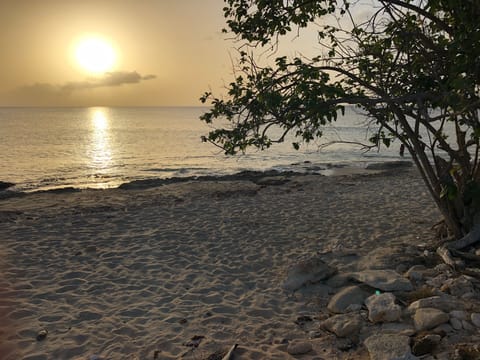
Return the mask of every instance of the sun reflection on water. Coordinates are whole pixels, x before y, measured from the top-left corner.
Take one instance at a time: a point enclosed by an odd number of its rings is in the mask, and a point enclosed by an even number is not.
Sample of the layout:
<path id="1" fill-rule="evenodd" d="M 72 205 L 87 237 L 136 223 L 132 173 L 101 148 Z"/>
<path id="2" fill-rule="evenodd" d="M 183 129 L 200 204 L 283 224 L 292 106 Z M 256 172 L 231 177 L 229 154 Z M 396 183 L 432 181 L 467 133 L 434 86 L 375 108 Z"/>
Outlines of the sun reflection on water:
<path id="1" fill-rule="evenodd" d="M 109 127 L 110 123 L 107 109 L 101 108 L 92 108 L 90 116 L 91 120 L 92 139 L 91 142 L 92 146 L 90 151 L 91 157 L 92 167 L 97 173 L 93 176 L 107 175 L 112 164 L 111 136 Z"/>

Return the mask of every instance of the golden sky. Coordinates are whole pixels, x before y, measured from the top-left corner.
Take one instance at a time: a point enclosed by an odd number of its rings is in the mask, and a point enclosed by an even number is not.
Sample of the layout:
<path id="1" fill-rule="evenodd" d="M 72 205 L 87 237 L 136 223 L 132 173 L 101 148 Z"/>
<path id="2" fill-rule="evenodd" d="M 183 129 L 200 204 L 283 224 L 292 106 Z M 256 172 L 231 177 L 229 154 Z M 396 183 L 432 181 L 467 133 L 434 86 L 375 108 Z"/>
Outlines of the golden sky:
<path id="1" fill-rule="evenodd" d="M 232 66 L 230 56 L 236 44 L 227 40 L 220 30 L 224 27 L 223 0 L 1 0 L 0 5 L 0 106 L 156 106 L 199 105 L 198 99 L 207 89 L 222 89 L 230 80 Z M 76 53 L 80 41 L 86 38 L 102 39 L 115 52 L 115 63 L 104 73 L 95 73 L 80 65 Z"/>
<path id="2" fill-rule="evenodd" d="M 0 0 L 0 106 L 190 106 L 201 105 L 198 99 L 206 90 L 212 90 L 216 96 L 221 95 L 234 76 L 232 59 L 236 58 L 239 44 L 220 31 L 226 26 L 223 14 L 224 0 Z M 282 38 L 276 52 L 272 54 L 259 49 L 264 61 L 272 62 L 276 55 L 318 55 L 317 27 L 296 31 Z M 85 40 L 107 44 L 103 47 L 91 47 L 78 59 L 79 47 Z M 105 61 L 106 50 L 114 54 L 114 61 Z M 91 68 L 102 68 L 101 73 Z"/>

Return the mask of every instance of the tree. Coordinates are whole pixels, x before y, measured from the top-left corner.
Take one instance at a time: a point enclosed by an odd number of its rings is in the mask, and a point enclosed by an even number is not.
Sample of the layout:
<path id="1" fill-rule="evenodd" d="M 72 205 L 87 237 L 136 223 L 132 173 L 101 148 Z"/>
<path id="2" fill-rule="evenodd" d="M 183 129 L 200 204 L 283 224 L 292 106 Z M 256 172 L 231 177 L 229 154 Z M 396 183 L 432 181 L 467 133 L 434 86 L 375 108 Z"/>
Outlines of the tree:
<path id="1" fill-rule="evenodd" d="M 346 105 L 355 105 L 364 110 L 379 127 L 371 140 L 374 146 L 389 146 L 392 141 L 400 141 L 412 157 L 455 242 L 449 244 L 450 248 L 461 248 L 480 239 L 480 97 L 480 0 L 401 0 L 379 1 L 370 6 L 371 15 L 363 22 L 356 13 L 358 2 L 329 0 L 225 0 L 224 15 L 230 32 L 245 44 L 239 48 L 239 74 L 229 86 L 227 98 L 217 98 L 207 92 L 200 100 L 210 102 L 213 107 L 200 118 L 209 124 L 218 119 L 228 120 L 229 126 L 213 130 L 202 139 L 220 146 L 228 154 L 234 154 L 251 146 L 263 149 L 285 140 L 288 133 L 292 133 L 302 141 L 307 142 L 322 136 L 322 126 L 336 120 Z M 314 58 L 277 56 L 273 65 L 259 65 L 249 48 L 275 47 L 279 38 L 295 29 L 299 30 L 308 26 L 317 26 L 319 43 L 323 50 Z M 327 17 L 336 17 L 338 25 L 328 25 Z M 281 136 L 274 137 L 273 127 L 283 129 Z M 300 141 L 292 145 L 298 149 Z"/>

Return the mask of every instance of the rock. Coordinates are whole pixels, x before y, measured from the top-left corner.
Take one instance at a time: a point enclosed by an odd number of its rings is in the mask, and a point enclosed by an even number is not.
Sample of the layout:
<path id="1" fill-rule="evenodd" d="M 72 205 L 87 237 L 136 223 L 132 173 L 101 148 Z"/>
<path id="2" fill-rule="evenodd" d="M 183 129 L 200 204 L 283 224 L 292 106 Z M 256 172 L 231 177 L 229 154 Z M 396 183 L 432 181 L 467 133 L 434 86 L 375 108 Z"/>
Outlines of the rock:
<path id="1" fill-rule="evenodd" d="M 449 313 L 450 317 L 452 317 L 461 320 L 467 320 L 468 317 L 466 312 L 462 310 L 453 310 Z"/>
<path id="2" fill-rule="evenodd" d="M 355 347 L 355 343 L 350 339 L 346 338 L 339 338 L 341 339 L 337 339 L 336 346 L 339 350 L 344 351 L 348 351 Z"/>
<path id="3" fill-rule="evenodd" d="M 392 270 L 366 270 L 359 272 L 351 273 L 351 278 L 368 285 L 376 289 L 379 289 L 383 291 L 409 291 L 413 290 L 411 282 L 396 272 Z"/>
<path id="4" fill-rule="evenodd" d="M 351 304 L 345 309 L 345 313 L 356 312 L 360 311 L 362 309 L 362 305 L 360 304 Z"/>
<path id="5" fill-rule="evenodd" d="M 362 326 L 362 317 L 358 314 L 342 314 L 340 315 L 336 315 L 322 322 L 321 326 L 325 329 L 336 334 L 339 337 L 346 337 L 354 334 L 359 332 Z"/>
<path id="6" fill-rule="evenodd" d="M 453 329 L 458 330 L 462 329 L 462 323 L 460 319 L 453 317 L 451 318 L 450 319 L 450 323 Z"/>
<path id="7" fill-rule="evenodd" d="M 422 336 L 418 338 L 415 338 L 413 342 L 412 349 L 413 354 L 417 356 L 421 356 L 432 352 L 436 346 L 440 343 L 441 339 L 440 335 L 429 334 L 428 335 Z"/>
<path id="8" fill-rule="evenodd" d="M 400 160 L 396 161 L 388 161 L 377 163 L 371 163 L 366 166 L 367 171 L 368 170 L 390 170 L 410 167 L 414 164 L 410 161 Z"/>
<path id="9" fill-rule="evenodd" d="M 384 293 L 377 295 L 373 295 L 367 298 L 365 302 L 369 313 L 368 317 L 370 321 L 374 323 L 383 322 L 392 322 L 396 321 L 401 318 L 402 312 L 401 307 L 395 303 L 395 296 L 390 293 Z"/>
<path id="10" fill-rule="evenodd" d="M 15 186 L 15 184 L 10 182 L 8 182 L 0 181 L 0 191 L 2 191 L 14 186 Z"/>
<path id="11" fill-rule="evenodd" d="M 471 282 L 464 274 L 454 279 L 449 279 L 441 286 L 441 290 L 445 292 L 449 292 L 452 296 L 463 296 L 467 293 L 473 293 L 473 286 Z"/>
<path id="12" fill-rule="evenodd" d="M 471 316 L 471 320 L 474 325 L 479 328 L 480 328 L 480 313 L 472 313 Z"/>
<path id="13" fill-rule="evenodd" d="M 415 330 L 410 324 L 399 322 L 395 322 L 397 323 L 385 323 L 381 325 L 380 332 L 383 334 L 398 334 L 407 336 L 411 336 L 415 334 Z"/>
<path id="14" fill-rule="evenodd" d="M 426 267 L 422 265 L 413 265 L 405 274 L 405 275 L 409 280 L 417 282 L 423 279 L 424 276 L 423 273 L 426 269 Z"/>
<path id="15" fill-rule="evenodd" d="M 430 329 L 449 321 L 449 315 L 442 311 L 434 308 L 419 308 L 415 313 L 414 318 L 414 324 L 417 331 L 421 331 Z"/>
<path id="16" fill-rule="evenodd" d="M 450 324 L 446 323 L 445 323 L 435 327 L 432 331 L 433 333 L 442 336 L 440 337 L 444 337 L 448 334 L 452 333 L 454 330 Z"/>
<path id="17" fill-rule="evenodd" d="M 348 273 L 339 273 L 341 274 L 336 274 L 328 279 L 326 283 L 329 286 L 335 288 L 343 287 L 347 285 L 351 282 L 350 274 Z"/>
<path id="18" fill-rule="evenodd" d="M 418 359 L 411 352 L 409 344 L 409 337 L 393 334 L 376 334 L 367 338 L 364 343 L 370 355 L 370 360 L 411 360 Z"/>
<path id="19" fill-rule="evenodd" d="M 460 300 L 450 295 L 445 294 L 441 296 L 436 296 L 420 299 L 410 304 L 407 310 L 410 313 L 414 313 L 417 309 L 422 308 L 436 308 L 446 312 L 449 312 L 453 310 L 463 309 L 464 305 Z"/>
<path id="20" fill-rule="evenodd" d="M 334 313 L 343 313 L 347 312 L 348 307 L 353 304 L 363 304 L 364 301 L 368 294 L 357 286 L 350 286 L 340 290 L 339 292 L 332 297 L 327 306 L 328 310 Z"/>
<path id="21" fill-rule="evenodd" d="M 284 284 L 284 289 L 288 291 L 296 291 L 304 285 L 321 281 L 328 278 L 336 272 L 336 269 L 323 262 L 319 257 L 314 257 L 310 259 L 303 261 L 289 269 L 287 275 L 287 279 Z"/>
<path id="22" fill-rule="evenodd" d="M 46 338 L 48 334 L 48 330 L 46 329 L 42 329 L 37 333 L 36 340 L 38 341 L 42 341 Z"/>
<path id="23" fill-rule="evenodd" d="M 297 341 L 290 343 L 287 348 L 287 352 L 291 355 L 300 355 L 305 354 L 311 351 L 312 349 L 312 345 L 310 342 L 300 341 Z"/>
<path id="24" fill-rule="evenodd" d="M 464 329 L 468 331 L 474 331 L 477 329 L 474 326 L 467 321 L 465 320 L 461 320 L 463 329 Z"/>

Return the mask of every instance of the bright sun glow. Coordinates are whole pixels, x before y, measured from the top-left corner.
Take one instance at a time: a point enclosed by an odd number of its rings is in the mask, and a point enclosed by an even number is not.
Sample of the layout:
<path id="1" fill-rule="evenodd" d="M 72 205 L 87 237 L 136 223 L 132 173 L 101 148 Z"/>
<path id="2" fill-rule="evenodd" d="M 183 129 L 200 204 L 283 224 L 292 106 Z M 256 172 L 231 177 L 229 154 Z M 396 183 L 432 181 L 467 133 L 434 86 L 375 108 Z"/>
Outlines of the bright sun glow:
<path id="1" fill-rule="evenodd" d="M 111 70 L 115 64 L 116 58 L 115 50 L 113 48 L 108 42 L 99 38 L 90 37 L 92 38 L 86 38 L 80 41 L 76 47 L 75 56 L 78 63 L 84 70 L 94 73 L 103 73 Z"/>

